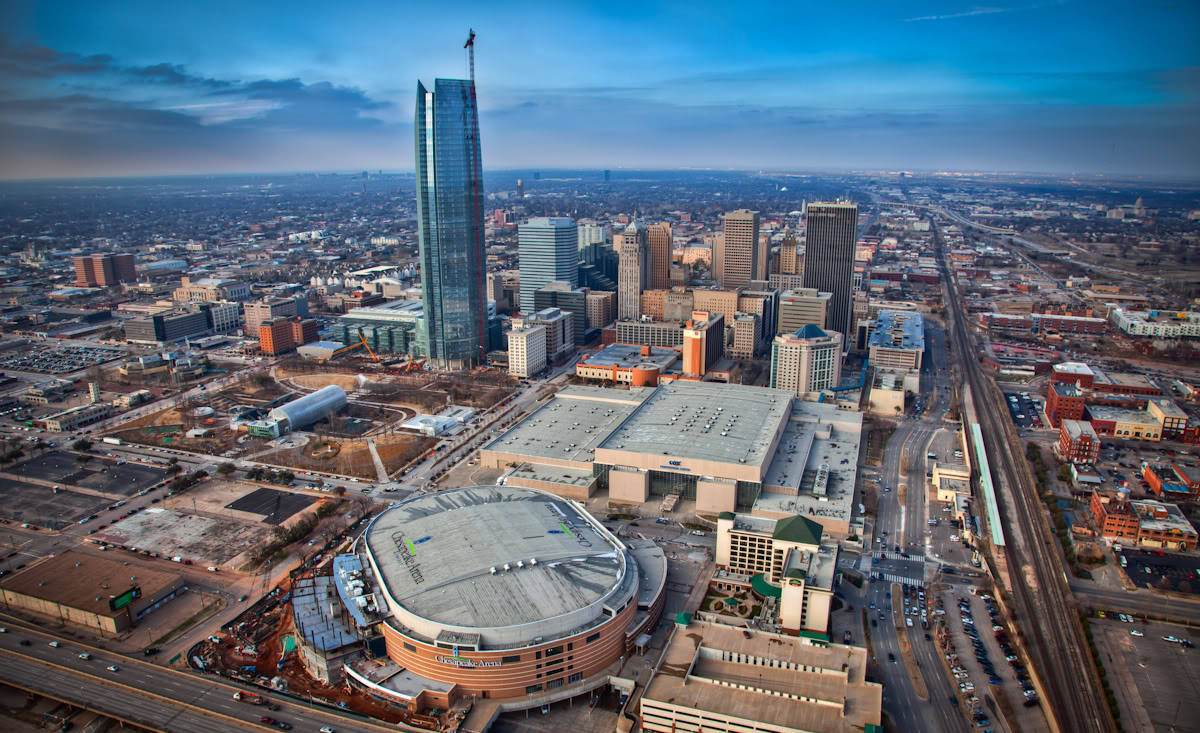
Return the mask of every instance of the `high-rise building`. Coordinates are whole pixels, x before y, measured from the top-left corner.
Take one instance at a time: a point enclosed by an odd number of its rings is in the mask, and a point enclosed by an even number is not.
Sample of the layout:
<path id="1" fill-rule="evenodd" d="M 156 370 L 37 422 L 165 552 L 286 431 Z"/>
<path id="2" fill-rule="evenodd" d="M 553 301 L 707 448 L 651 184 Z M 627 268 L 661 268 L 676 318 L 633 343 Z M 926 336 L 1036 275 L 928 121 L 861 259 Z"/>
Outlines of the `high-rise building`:
<path id="1" fill-rule="evenodd" d="M 305 319 L 297 316 L 290 319 L 291 334 L 293 342 L 295 346 L 300 346 L 315 342 L 319 339 L 319 325 L 317 321 L 313 319 Z"/>
<path id="2" fill-rule="evenodd" d="M 603 244 L 607 242 L 608 238 L 608 229 L 607 225 L 600 224 L 589 220 L 579 221 L 578 228 L 578 246 L 581 251 L 592 244 Z"/>
<path id="3" fill-rule="evenodd" d="M 772 343 L 770 382 L 771 387 L 790 391 L 798 396 L 839 386 L 842 349 L 842 335 L 836 332 L 826 332 L 812 323 L 789 335 L 777 335 Z"/>
<path id="4" fill-rule="evenodd" d="M 570 315 L 572 335 L 570 341 L 577 346 L 583 346 L 587 341 L 587 307 L 588 289 L 572 288 L 569 283 L 562 281 L 552 281 L 534 293 L 534 313 L 555 307 Z"/>
<path id="5" fill-rule="evenodd" d="M 758 248 L 756 254 L 755 269 L 754 280 L 766 281 L 769 273 L 770 249 L 770 235 L 766 233 L 760 233 L 758 237 Z"/>
<path id="6" fill-rule="evenodd" d="M 300 315 L 298 298 L 273 298 L 255 302 L 248 302 L 244 304 L 244 333 L 250 337 L 257 337 L 259 333 L 259 327 L 264 321 Z"/>
<path id="7" fill-rule="evenodd" d="M 587 328 L 602 328 L 612 323 L 616 316 L 616 293 L 611 291 L 592 291 L 586 294 Z"/>
<path id="8" fill-rule="evenodd" d="M 673 246 L 672 230 L 670 224 L 665 222 L 652 224 L 648 228 L 648 240 L 650 248 L 651 271 L 650 280 L 650 288 L 664 290 L 670 288 L 670 270 Z"/>
<path id="9" fill-rule="evenodd" d="M 785 230 L 783 238 L 780 245 L 779 268 L 779 274 L 793 275 L 800 274 L 797 249 L 798 243 L 794 234 L 790 228 Z"/>
<path id="10" fill-rule="evenodd" d="M 273 319 L 264 321 L 259 326 L 258 334 L 261 352 L 270 355 L 277 355 L 292 351 L 296 346 L 293 336 L 293 328 L 290 319 Z"/>
<path id="11" fill-rule="evenodd" d="M 534 293 L 551 282 L 558 281 L 568 283 L 571 288 L 578 287 L 579 254 L 577 242 L 578 230 L 574 220 L 568 217 L 537 217 L 529 220 L 519 226 L 518 234 L 520 281 L 520 312 L 527 315 L 535 312 Z"/>
<path id="12" fill-rule="evenodd" d="M 650 269 L 648 239 L 646 229 L 633 222 L 621 233 L 614 236 L 614 247 L 617 251 L 619 259 L 618 272 L 618 320 L 637 320 L 640 316 L 640 296 L 642 291 L 648 289 Z"/>
<path id="13" fill-rule="evenodd" d="M 431 92 L 418 81 L 414 130 L 418 232 L 424 306 L 423 319 L 431 363 L 442 368 L 463 369 L 480 363 L 487 345 L 487 316 L 484 277 L 486 266 L 484 243 L 482 172 L 476 91 L 472 80 L 437 79 Z"/>
<path id="14" fill-rule="evenodd" d="M 881 311 L 878 315 L 875 325 L 868 340 L 869 360 L 872 366 L 911 370 L 920 370 L 922 361 L 922 357 L 925 347 L 923 317 L 920 312 L 895 311 Z"/>
<path id="15" fill-rule="evenodd" d="M 759 212 L 742 209 L 725 214 L 722 234 L 716 240 L 716 247 L 714 253 L 714 274 L 721 287 L 727 289 L 749 286 L 751 280 L 757 279 L 758 269 L 757 265 L 759 248 Z"/>
<path id="16" fill-rule="evenodd" d="M 804 287 L 831 293 L 827 324 L 829 328 L 842 334 L 849 333 L 853 291 L 852 286 L 854 266 L 858 211 L 857 205 L 850 202 L 810 203 L 807 207 L 807 234 L 804 264 Z"/>
<path id="17" fill-rule="evenodd" d="M 685 375 L 702 378 L 725 354 L 724 317 L 719 314 L 711 314 L 701 311 L 695 311 L 685 325 L 682 344 L 683 358 L 682 368 Z"/>
<path id="18" fill-rule="evenodd" d="M 777 335 L 790 334 L 808 324 L 813 324 L 823 329 L 827 326 L 827 320 L 831 293 L 819 293 L 816 289 L 806 288 L 785 290 L 780 296 L 778 308 Z"/>
<path id="19" fill-rule="evenodd" d="M 97 254 L 74 256 L 75 284 L 79 287 L 110 287 L 122 283 L 133 283 L 137 281 L 133 254 Z"/>

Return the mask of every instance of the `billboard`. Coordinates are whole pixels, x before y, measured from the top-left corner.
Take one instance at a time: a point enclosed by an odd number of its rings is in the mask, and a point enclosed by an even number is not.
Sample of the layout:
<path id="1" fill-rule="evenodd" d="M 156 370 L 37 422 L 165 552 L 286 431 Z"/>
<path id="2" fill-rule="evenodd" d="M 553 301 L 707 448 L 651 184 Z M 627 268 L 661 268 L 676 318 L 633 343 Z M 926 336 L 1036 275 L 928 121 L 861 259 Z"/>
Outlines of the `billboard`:
<path id="1" fill-rule="evenodd" d="M 120 595 L 109 598 L 109 606 L 111 611 L 117 611 L 131 604 L 133 600 L 141 597 L 141 592 L 140 587 L 135 586 Z"/>

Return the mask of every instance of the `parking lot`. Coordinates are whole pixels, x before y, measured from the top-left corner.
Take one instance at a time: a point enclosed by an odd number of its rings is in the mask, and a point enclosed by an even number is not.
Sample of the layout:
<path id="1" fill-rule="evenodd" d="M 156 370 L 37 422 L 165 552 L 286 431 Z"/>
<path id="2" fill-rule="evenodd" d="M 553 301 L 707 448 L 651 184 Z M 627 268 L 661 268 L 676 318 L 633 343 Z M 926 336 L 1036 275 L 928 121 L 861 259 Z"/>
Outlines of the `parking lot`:
<path id="1" fill-rule="evenodd" d="M 1200 592 L 1200 559 L 1192 556 L 1153 551 L 1124 550 L 1120 555 L 1127 562 L 1124 571 L 1133 583 L 1142 587 L 1168 588 L 1176 592 L 1196 594 Z"/>
<path id="2" fill-rule="evenodd" d="M 1124 622 L 1110 617 L 1106 619 L 1094 618 L 1090 621 L 1096 643 L 1122 712 L 1122 722 L 1126 730 L 1190 733 L 1200 733 L 1200 648 L 1189 648 L 1176 642 L 1165 641 L 1162 637 L 1186 638 L 1189 634 L 1178 626 L 1159 623 Z"/>
<path id="3" fill-rule="evenodd" d="M 315 502 L 315 499 L 305 495 L 267 488 L 260 488 L 226 505 L 227 509 L 261 515 L 265 524 L 279 525 L 295 514 L 303 510 Z"/>
<path id="4" fill-rule="evenodd" d="M 109 503 L 102 498 L 61 489 L 55 492 L 49 487 L 8 479 L 0 478 L 0 515 L 16 523 L 27 523 L 38 526 L 57 529 L 80 520 L 96 512 Z"/>
<path id="5" fill-rule="evenodd" d="M 12 474 L 57 484 L 85 487 L 107 494 L 130 496 L 162 480 L 166 475 L 166 470 L 135 463 L 118 464 L 116 460 L 93 458 L 85 464 L 80 464 L 75 454 L 59 451 L 52 451 L 15 465 L 6 470 Z"/>
<path id="6" fill-rule="evenodd" d="M 1012 722 L 1012 730 L 1033 731 L 1045 729 L 1044 717 L 1034 707 L 1039 704 L 1023 664 L 1009 640 L 1002 612 L 992 601 L 957 588 L 944 591 L 935 600 L 934 616 L 937 620 L 939 645 L 943 648 L 962 701 L 968 711 L 968 717 L 979 727 L 987 727 L 997 708 L 988 702 L 989 697 L 1005 696 L 1016 717 Z M 979 725 L 986 718 L 989 722 Z"/>
<path id="7" fill-rule="evenodd" d="M 49 374 L 61 374 L 77 371 L 122 358 L 124 351 L 114 348 L 64 345 L 46 347 L 42 344 L 32 348 L 19 348 L 0 355 L 0 369 Z"/>
<path id="8" fill-rule="evenodd" d="M 163 557 L 181 556 L 199 565 L 221 565 L 267 541 L 270 530 L 264 525 L 236 520 L 194 515 L 155 507 L 120 520 L 95 535 L 94 540 L 156 552 Z"/>
<path id="9" fill-rule="evenodd" d="M 1004 394 L 1014 423 L 1023 428 L 1041 427 L 1041 412 L 1038 401 L 1027 393 L 1019 393 L 1012 392 Z"/>

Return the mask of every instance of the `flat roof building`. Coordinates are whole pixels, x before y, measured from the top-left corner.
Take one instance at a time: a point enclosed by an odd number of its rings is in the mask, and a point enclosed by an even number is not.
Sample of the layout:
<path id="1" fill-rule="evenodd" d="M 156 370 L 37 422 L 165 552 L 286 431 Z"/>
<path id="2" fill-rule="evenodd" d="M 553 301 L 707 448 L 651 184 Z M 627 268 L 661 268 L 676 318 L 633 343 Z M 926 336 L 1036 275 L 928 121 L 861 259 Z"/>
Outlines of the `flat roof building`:
<path id="1" fill-rule="evenodd" d="M 658 377 L 680 360 L 680 353 L 674 349 L 626 344 L 611 344 L 592 354 L 583 356 L 576 365 L 576 375 L 583 379 L 610 381 L 615 384 L 630 384 L 636 386 L 655 386 L 658 382 Z"/>
<path id="2" fill-rule="evenodd" d="M 822 329 L 826 329 L 831 293 L 820 293 L 814 288 L 800 288 L 783 291 L 779 298 L 776 330 L 778 335 L 792 334 L 810 323 Z"/>
<path id="3" fill-rule="evenodd" d="M 868 340 L 869 360 L 873 366 L 913 370 L 919 370 L 925 345 L 923 325 L 923 317 L 919 312 L 897 311 L 881 311 L 878 315 L 874 327 Z"/>
<path id="4" fill-rule="evenodd" d="M 672 733 L 701 730 L 714 733 L 881 733 L 883 687 L 879 682 L 867 682 L 868 654 L 866 648 L 816 642 L 808 639 L 760 631 L 745 634 L 744 629 L 702 621 L 693 621 L 675 628 L 640 700 L 638 714 L 642 729 L 656 733 Z"/>
<path id="5" fill-rule="evenodd" d="M 842 350 L 842 336 L 835 332 L 827 332 L 815 324 L 807 324 L 791 334 L 775 336 L 771 351 L 770 387 L 784 389 L 797 396 L 819 392 L 839 385 Z"/>

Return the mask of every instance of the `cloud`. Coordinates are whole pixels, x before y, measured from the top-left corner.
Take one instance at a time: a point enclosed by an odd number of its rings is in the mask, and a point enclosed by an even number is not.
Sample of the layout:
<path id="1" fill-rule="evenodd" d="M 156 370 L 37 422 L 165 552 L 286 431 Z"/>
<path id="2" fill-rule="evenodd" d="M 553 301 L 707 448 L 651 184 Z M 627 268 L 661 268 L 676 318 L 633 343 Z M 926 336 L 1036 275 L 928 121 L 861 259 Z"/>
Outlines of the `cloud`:
<path id="1" fill-rule="evenodd" d="M 904 22 L 909 23 L 913 22 L 936 21 L 1002 13 L 1011 12 L 1014 8 L 988 7 L 979 7 L 971 10 L 946 14 L 932 15 L 913 17 L 905 19 Z"/>

